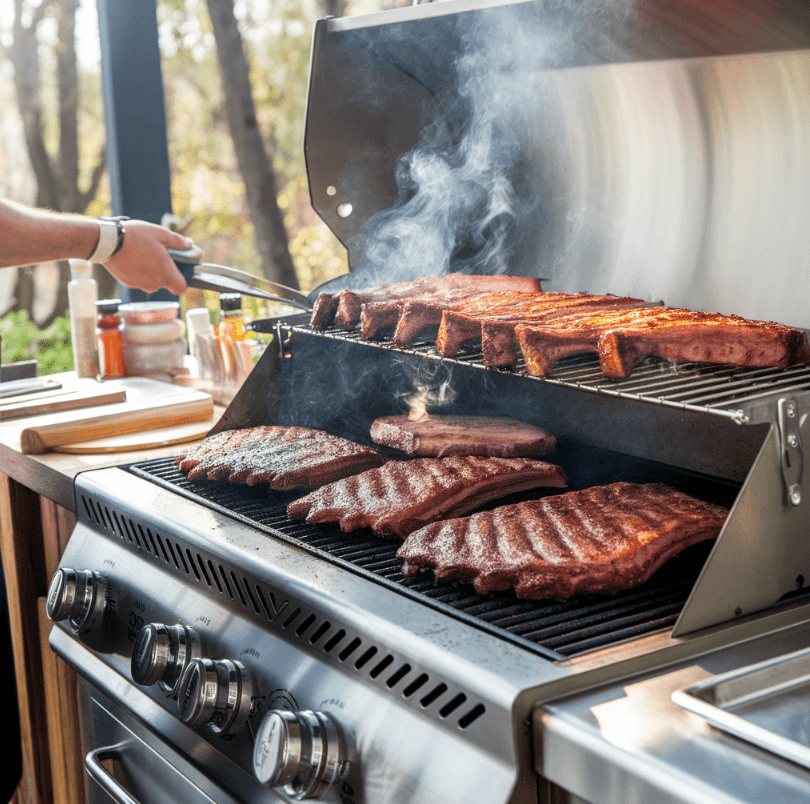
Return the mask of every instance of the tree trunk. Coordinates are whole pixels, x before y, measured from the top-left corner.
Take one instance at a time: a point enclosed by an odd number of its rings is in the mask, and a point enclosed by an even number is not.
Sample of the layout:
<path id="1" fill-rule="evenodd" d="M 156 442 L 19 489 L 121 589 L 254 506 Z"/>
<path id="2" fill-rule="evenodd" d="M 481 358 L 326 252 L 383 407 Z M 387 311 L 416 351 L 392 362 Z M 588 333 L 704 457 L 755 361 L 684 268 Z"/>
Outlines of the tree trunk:
<path id="1" fill-rule="evenodd" d="M 259 129 L 249 76 L 249 68 L 234 12 L 233 0 L 206 0 L 214 33 L 225 101 L 227 120 L 241 176 L 244 183 L 255 235 L 256 246 L 262 263 L 262 272 L 267 279 L 297 288 L 298 281 L 289 249 L 288 236 L 277 200 L 278 190 L 275 171 Z"/>
<path id="2" fill-rule="evenodd" d="M 59 211 L 83 213 L 97 193 L 106 165 L 104 150 L 97 158 L 88 187 L 83 191 L 79 186 L 79 159 L 78 116 L 80 89 L 75 40 L 75 17 L 79 0 L 56 0 L 33 5 L 22 0 L 14 0 L 15 17 L 13 28 L 13 40 L 5 52 L 13 66 L 17 103 L 23 123 L 25 141 L 37 185 L 35 205 Z M 53 158 L 46 147 L 41 68 L 39 57 L 38 28 L 47 13 L 55 13 L 57 27 L 56 52 L 57 118 L 59 145 L 57 155 Z M 63 262 L 59 264 L 59 284 L 56 302 L 51 312 L 40 324 L 47 327 L 55 317 L 65 315 L 68 309 L 67 283 L 70 277 L 68 264 Z M 33 319 L 33 300 L 28 272 L 18 270 L 15 309 L 25 309 Z M 30 12 L 30 24 L 24 24 L 25 8 Z"/>

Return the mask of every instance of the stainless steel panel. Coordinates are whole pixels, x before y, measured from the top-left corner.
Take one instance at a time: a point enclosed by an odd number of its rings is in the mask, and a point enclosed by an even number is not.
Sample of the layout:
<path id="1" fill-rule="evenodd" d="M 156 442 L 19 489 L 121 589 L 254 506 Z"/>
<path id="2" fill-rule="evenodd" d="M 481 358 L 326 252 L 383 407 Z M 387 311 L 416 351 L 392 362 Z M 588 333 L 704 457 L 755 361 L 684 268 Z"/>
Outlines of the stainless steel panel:
<path id="1" fill-rule="evenodd" d="M 681 707 L 700 716 L 714 726 L 774 753 L 810 768 L 810 734 L 808 730 L 808 706 L 810 702 L 810 650 L 805 649 L 763 662 L 734 670 L 673 692 L 672 700 Z"/>
<path id="2" fill-rule="evenodd" d="M 560 676 L 554 667 L 512 650 L 484 649 L 494 641 L 463 626 L 448 628 L 443 618 L 336 568 L 316 563 L 306 554 L 168 493 L 149 483 L 116 471 L 118 492 L 132 501 L 127 509 L 106 499 L 102 514 L 116 534 L 107 537 L 79 522 L 62 562 L 103 571 L 115 590 L 117 627 L 108 644 L 115 649 L 96 655 L 76 642 L 58 625 L 50 635 L 53 648 L 192 760 L 201 761 L 219 783 L 251 791 L 249 800 L 261 801 L 261 787 L 251 779 L 254 724 L 227 741 L 204 728 L 188 727 L 177 720 L 175 705 L 156 688 L 136 688 L 130 681 L 129 659 L 138 622 L 181 622 L 197 628 L 206 654 L 241 660 L 253 680 L 257 717 L 274 703 L 284 708 L 320 710 L 334 716 L 347 740 L 351 770 L 344 781 L 352 787 L 356 804 L 414 800 L 528 804 L 536 799 L 533 780 L 517 769 L 529 767 L 529 748 L 518 734 L 532 702 L 515 700 L 520 686 L 533 678 Z M 465 729 L 458 716 L 480 701 L 482 716 Z M 417 695 L 407 695 L 404 689 L 423 673 L 430 680 Z M 348 661 L 339 656 L 354 637 L 365 646 Z M 159 538 L 168 554 L 184 557 L 179 569 L 155 547 Z M 466 702 L 462 709 L 442 711 L 460 693 Z M 339 802 L 342 791 L 337 787 L 325 793 L 324 802 Z M 140 548 L 125 536 L 134 532 L 145 541 Z M 426 700 L 431 689 L 440 690 L 435 705 Z M 93 472 L 78 481 L 84 484 L 103 473 Z M 376 658 L 361 665 L 360 657 L 371 652 Z M 513 706 L 524 714 L 516 723 L 512 717 Z M 407 681 L 394 677 L 407 665 Z M 196 578 L 191 563 L 207 572 Z M 215 575 L 223 589 L 216 591 Z"/>
<path id="3" fill-rule="evenodd" d="M 128 797 L 141 804 L 168 804 L 172 802 L 187 804 L 239 804 L 244 799 L 236 798 L 214 782 L 158 736 L 149 732 L 129 713 L 84 678 L 80 678 L 80 703 L 83 726 L 83 749 L 87 756 L 86 763 L 92 779 L 87 786 L 89 804 L 128 804 Z M 281 801 L 272 795 L 267 795 L 268 803 Z"/>
<path id="4" fill-rule="evenodd" d="M 807 644 L 807 625 L 781 631 L 653 672 L 611 683 L 590 691 L 542 705 L 534 714 L 536 770 L 548 780 L 594 804 L 792 804 L 810 801 L 810 770 L 708 725 L 704 719 L 684 710 L 671 700 L 672 692 Z"/>

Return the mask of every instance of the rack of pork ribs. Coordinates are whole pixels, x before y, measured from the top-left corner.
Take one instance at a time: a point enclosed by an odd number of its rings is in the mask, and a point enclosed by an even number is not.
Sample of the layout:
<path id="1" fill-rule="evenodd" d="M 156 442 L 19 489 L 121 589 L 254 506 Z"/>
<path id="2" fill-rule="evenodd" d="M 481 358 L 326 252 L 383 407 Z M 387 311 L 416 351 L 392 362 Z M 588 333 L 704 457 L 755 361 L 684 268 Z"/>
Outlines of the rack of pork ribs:
<path id="1" fill-rule="evenodd" d="M 415 424 L 387 416 L 372 427 L 373 438 L 380 443 L 400 445 L 403 459 L 386 460 L 377 450 L 321 431 L 301 427 L 263 426 L 219 432 L 174 457 L 180 470 L 196 481 L 242 484 L 279 490 L 301 489 L 307 492 L 287 505 L 289 519 L 305 519 L 309 524 L 335 523 L 348 535 L 372 531 L 380 537 L 403 541 L 397 552 L 406 574 L 429 568 L 438 579 L 467 579 L 480 594 L 513 588 L 518 597 L 564 599 L 579 593 L 613 593 L 643 583 L 667 560 L 692 544 L 718 536 L 728 511 L 661 484 L 617 483 L 566 493 L 567 477 L 559 466 L 524 454 L 545 455 L 554 448 L 554 437 L 537 428 L 508 420 L 467 417 L 429 417 Z M 518 493 L 533 498 L 500 506 L 501 498 Z M 491 432 L 498 433 L 500 455 L 490 452 Z M 482 454 L 460 455 L 463 446 Z"/>
<path id="2" fill-rule="evenodd" d="M 310 326 L 319 331 L 334 325 L 345 330 L 359 329 L 363 339 L 390 338 L 393 343 L 406 348 L 418 340 L 435 339 L 437 352 L 451 358 L 467 345 L 480 345 L 486 367 L 513 368 L 522 354 L 529 375 L 548 376 L 559 359 L 578 352 L 597 352 L 604 376 L 625 378 L 647 357 L 657 357 L 675 362 L 715 363 L 750 368 L 794 366 L 810 362 L 810 345 L 805 331 L 777 323 L 746 319 L 738 316 L 673 308 L 630 297 L 584 293 L 542 292 L 539 280 L 524 277 L 451 274 L 380 286 L 363 291 L 344 291 L 336 296 L 321 294 L 314 307 Z"/>

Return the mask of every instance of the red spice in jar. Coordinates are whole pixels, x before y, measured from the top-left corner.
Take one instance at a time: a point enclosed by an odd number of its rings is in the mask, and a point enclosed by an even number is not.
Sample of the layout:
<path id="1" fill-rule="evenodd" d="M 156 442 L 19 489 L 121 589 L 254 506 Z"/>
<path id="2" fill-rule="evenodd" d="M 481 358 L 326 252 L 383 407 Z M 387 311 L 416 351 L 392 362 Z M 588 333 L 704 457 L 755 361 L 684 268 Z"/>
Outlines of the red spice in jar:
<path id="1" fill-rule="evenodd" d="M 123 339 L 121 329 L 121 319 L 118 313 L 120 298 L 96 301 L 97 315 L 96 335 L 98 344 L 99 356 L 100 376 L 104 379 L 114 379 L 126 376 L 123 355 Z"/>

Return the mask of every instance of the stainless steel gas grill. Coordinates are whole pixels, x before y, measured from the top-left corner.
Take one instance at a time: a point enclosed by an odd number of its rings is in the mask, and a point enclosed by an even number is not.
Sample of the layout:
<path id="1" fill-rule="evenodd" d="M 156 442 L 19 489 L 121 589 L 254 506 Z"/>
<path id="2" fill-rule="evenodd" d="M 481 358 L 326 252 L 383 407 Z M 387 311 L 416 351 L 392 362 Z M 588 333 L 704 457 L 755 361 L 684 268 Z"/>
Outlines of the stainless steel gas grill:
<path id="1" fill-rule="evenodd" d="M 660 481 L 731 509 L 720 536 L 669 561 L 645 585 L 613 596 L 579 596 L 564 603 L 520 600 L 511 591 L 478 596 L 471 585 L 402 573 L 394 541 L 287 519 L 286 506 L 297 494 L 189 480 L 170 458 L 83 473 L 75 481 L 79 521 L 50 590 L 51 646 L 82 673 L 89 772 L 115 800 L 271 801 L 316 798 L 337 802 L 507 802 L 786 801 L 810 785 L 809 773 L 757 745 L 742 746 L 674 702 L 693 701 L 696 681 L 802 647 L 810 615 L 810 522 L 803 480 L 803 445 L 809 443 L 810 368 L 748 369 L 648 360 L 624 380 L 605 379 L 591 356 L 566 357 L 548 378 L 485 368 L 479 350 L 443 359 L 428 340 L 405 349 L 333 327 L 317 332 L 299 315 L 255 324 L 276 336 L 214 431 L 269 424 L 309 426 L 368 445 L 374 418 L 406 412 L 415 395 L 429 412 L 511 417 L 552 431 L 572 490 L 618 481 Z M 806 147 L 810 121 L 810 18 L 804 4 L 749 2 L 713 10 L 684 1 L 639 4 L 463 3 L 451 1 L 364 17 L 321 20 L 315 31 L 305 147 L 314 206 L 348 247 L 353 271 L 334 285 L 370 285 L 433 272 L 440 253 L 443 269 L 544 277 L 544 290 L 607 291 L 809 327 L 804 238 L 810 199 Z M 420 256 L 403 237 L 410 226 L 428 248 Z M 431 183 L 462 175 L 462 186 Z"/>

